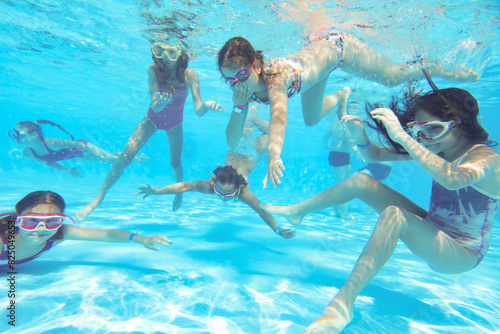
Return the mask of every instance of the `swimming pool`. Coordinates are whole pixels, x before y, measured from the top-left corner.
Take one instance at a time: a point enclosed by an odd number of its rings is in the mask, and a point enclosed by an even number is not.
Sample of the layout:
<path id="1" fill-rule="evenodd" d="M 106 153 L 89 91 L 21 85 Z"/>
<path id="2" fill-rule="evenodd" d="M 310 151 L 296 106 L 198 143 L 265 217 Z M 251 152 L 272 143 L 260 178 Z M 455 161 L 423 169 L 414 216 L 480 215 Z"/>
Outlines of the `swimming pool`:
<path id="1" fill-rule="evenodd" d="M 182 209 L 171 212 L 172 195 L 143 199 L 134 195 L 139 184 L 165 185 L 173 183 L 164 134 L 156 134 L 143 150 L 151 159 L 145 163 L 132 163 L 101 205 L 81 226 L 93 228 L 117 228 L 144 234 L 165 234 L 175 243 L 154 253 L 138 245 L 77 242 L 66 242 L 36 260 L 17 267 L 16 284 L 17 325 L 13 331 L 2 314 L 0 333 L 300 333 L 317 317 L 343 283 L 373 229 L 377 216 L 364 213 L 366 206 L 355 200 L 350 207 L 357 220 L 344 220 L 331 216 L 328 210 L 309 215 L 297 229 L 297 237 L 287 240 L 277 237 L 247 206 L 193 193 L 185 194 Z M 429 3 L 330 2 L 305 3 L 248 1 L 153 2 L 81 1 L 58 3 L 48 1 L 0 1 L 0 47 L 2 100 L 1 133 L 9 131 L 18 121 L 45 118 L 58 122 L 77 137 L 96 143 L 110 151 L 120 151 L 136 123 L 143 117 L 149 103 L 146 68 L 150 62 L 150 41 L 168 26 L 172 35 L 185 36 L 196 59 L 190 63 L 200 77 L 203 98 L 217 100 L 229 111 L 232 98 L 215 67 L 215 54 L 226 39 L 243 34 L 273 57 L 298 49 L 308 14 L 319 13 L 400 61 L 413 58 L 415 43 L 423 52 L 453 64 L 466 58 L 468 65 L 478 68 L 490 58 L 478 83 L 456 84 L 436 79 L 439 88 L 454 85 L 470 90 L 480 101 L 482 120 L 492 139 L 500 140 L 497 123 L 499 68 L 498 47 L 498 4 L 485 2 L 465 1 L 439 6 Z M 497 228 L 493 229 L 490 251 L 479 267 L 462 275 L 441 275 L 431 270 L 401 243 L 388 263 L 357 299 L 354 320 L 344 333 L 494 333 L 500 329 L 499 252 L 500 236 Z M 266 168 L 262 161 L 250 178 L 250 185 L 262 202 L 277 204 L 297 203 L 334 183 L 321 143 L 328 121 L 308 129 L 303 123 L 298 99 L 292 99 L 284 158 L 287 163 L 285 183 L 278 189 L 260 189 Z M 0 180 L 3 185 L 1 211 L 11 211 L 16 201 L 32 190 L 49 189 L 62 194 L 67 204 L 66 212 L 72 216 L 95 195 L 109 167 L 102 163 L 82 161 L 67 163 L 82 169 L 85 179 L 78 179 L 20 157 L 19 147 L 4 135 L 0 141 Z M 204 179 L 224 158 L 226 148 L 224 131 L 229 115 L 210 113 L 199 119 L 188 102 L 185 114 L 185 142 L 183 156 L 186 180 Z M 385 182 L 426 208 L 430 193 L 430 178 L 413 163 L 394 165 L 392 174 Z M 391 89 L 338 72 L 329 82 L 328 90 L 337 90 L 349 83 L 353 88 L 353 101 L 363 106 L 365 100 L 384 101 L 401 88 Z M 4 278 L 0 284 L 0 306 L 4 310 L 9 306 L 8 283 Z M 479 50 L 466 43 L 482 40 L 489 47 Z M 353 171 L 364 164 L 353 158 Z M 46 137 L 62 135 L 48 128 Z M 265 107 L 259 107 L 260 116 L 269 112 Z M 292 8 L 303 8 L 298 18 Z M 410 37 L 420 41 L 409 44 Z"/>

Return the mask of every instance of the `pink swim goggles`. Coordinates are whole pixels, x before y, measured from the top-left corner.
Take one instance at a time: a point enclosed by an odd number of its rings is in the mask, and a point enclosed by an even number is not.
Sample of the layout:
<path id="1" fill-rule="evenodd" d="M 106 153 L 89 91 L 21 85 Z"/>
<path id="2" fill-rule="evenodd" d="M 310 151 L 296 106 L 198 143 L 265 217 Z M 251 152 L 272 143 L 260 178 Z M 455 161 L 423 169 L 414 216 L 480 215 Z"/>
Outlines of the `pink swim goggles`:
<path id="1" fill-rule="evenodd" d="M 214 185 L 214 191 L 217 196 L 222 200 L 223 200 L 227 197 L 232 197 L 236 195 L 239 190 L 239 187 L 236 188 L 233 192 L 225 194 L 224 194 L 217 190 L 215 183 Z"/>
<path id="2" fill-rule="evenodd" d="M 50 231 L 52 230 L 56 230 L 62 226 L 65 218 L 70 218 L 75 225 L 76 222 L 71 216 L 63 214 L 46 214 L 28 213 L 23 215 L 17 216 L 16 221 L 18 227 L 24 230 L 31 231 L 36 230 L 42 223 L 46 230 Z M 17 215 L 17 213 L 7 213 L 3 214 L 0 214 L 0 217 L 10 215 Z"/>
<path id="3" fill-rule="evenodd" d="M 443 136 L 452 128 L 459 124 L 456 121 L 453 120 L 449 121 L 437 121 L 419 122 L 421 123 L 413 122 L 409 122 L 406 126 L 405 131 L 412 137 L 419 142 L 423 139 L 427 140 L 431 140 L 436 139 Z"/>
<path id="4" fill-rule="evenodd" d="M 235 78 L 229 77 L 225 78 L 225 82 L 228 87 L 232 87 L 238 82 L 244 82 L 249 79 L 250 75 L 251 72 L 256 62 L 256 57 L 248 70 L 244 69 L 240 71 L 237 73 Z"/>

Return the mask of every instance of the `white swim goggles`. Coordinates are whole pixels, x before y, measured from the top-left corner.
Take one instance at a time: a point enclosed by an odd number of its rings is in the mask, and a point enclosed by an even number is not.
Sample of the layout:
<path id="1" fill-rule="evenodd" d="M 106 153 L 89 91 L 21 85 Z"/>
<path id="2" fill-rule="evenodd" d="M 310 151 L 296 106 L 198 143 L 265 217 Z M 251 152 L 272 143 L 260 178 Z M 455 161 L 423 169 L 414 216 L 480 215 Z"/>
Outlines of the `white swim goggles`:
<path id="1" fill-rule="evenodd" d="M 436 139 L 444 135 L 452 128 L 460 124 L 454 120 L 450 121 L 437 121 L 419 122 L 421 123 L 414 122 L 410 122 L 406 125 L 405 130 L 411 137 L 420 142 L 422 139 L 427 140 L 431 140 Z"/>
<path id="2" fill-rule="evenodd" d="M 165 57 L 171 61 L 171 62 L 175 62 L 182 54 L 182 47 L 179 45 L 171 45 L 164 43 L 160 42 L 156 42 L 158 43 L 153 44 L 151 48 L 152 54 L 157 58 L 161 59 Z"/>

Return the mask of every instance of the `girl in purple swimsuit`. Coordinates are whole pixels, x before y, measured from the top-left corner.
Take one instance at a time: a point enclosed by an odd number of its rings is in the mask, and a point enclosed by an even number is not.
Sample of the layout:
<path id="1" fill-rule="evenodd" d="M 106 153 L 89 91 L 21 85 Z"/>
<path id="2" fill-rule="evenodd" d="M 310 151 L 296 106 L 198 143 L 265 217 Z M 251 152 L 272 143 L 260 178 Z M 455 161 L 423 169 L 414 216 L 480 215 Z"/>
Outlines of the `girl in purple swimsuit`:
<path id="1" fill-rule="evenodd" d="M 16 265 L 30 261 L 38 257 L 55 246 L 67 240 L 78 240 L 123 243 L 129 242 L 138 243 L 151 250 L 160 250 L 155 244 L 162 244 L 167 246 L 173 242 L 168 237 L 157 235 L 148 237 L 120 230 L 106 230 L 83 228 L 63 223 L 67 221 L 75 223 L 73 218 L 64 214 L 65 203 L 61 196 L 51 191 L 35 191 L 27 195 L 15 205 L 16 212 L 0 214 L 0 268 L 7 268 L 14 271 Z"/>
<path id="2" fill-rule="evenodd" d="M 364 128 L 362 119 L 357 116 L 344 116 L 343 121 L 347 123 L 361 151 L 367 159 L 378 161 L 394 161 L 415 160 L 433 179 L 430 207 L 428 211 L 416 205 L 404 196 L 364 173 L 360 173 L 296 205 L 281 207 L 264 204 L 260 206 L 269 213 L 284 215 L 292 224 L 298 224 L 309 213 L 345 203 L 355 198 L 362 200 L 376 210 L 380 215 L 373 232 L 348 279 L 318 319 L 306 329 L 306 333 L 339 333 L 353 317 L 353 305 L 358 295 L 391 257 L 399 240 L 403 241 L 412 252 L 426 262 L 432 270 L 445 274 L 454 274 L 466 272 L 477 266 L 488 250 L 490 234 L 500 198 L 500 155 L 491 147 L 497 143 L 488 141 L 488 134 L 478 122 L 479 107 L 475 98 L 468 92 L 459 88 L 438 89 L 429 78 L 433 91 L 422 96 L 407 96 L 405 111 L 399 111 L 395 103 L 390 108 L 378 108 L 369 112 L 377 124 L 378 131 L 390 141 L 391 149 L 381 148 L 370 142 Z"/>
<path id="3" fill-rule="evenodd" d="M 184 105 L 190 89 L 195 113 L 200 117 L 206 114 L 208 110 L 223 111 L 221 105 L 213 101 L 202 102 L 198 77 L 195 71 L 188 67 L 189 58 L 184 48 L 180 45 L 171 45 L 163 43 L 155 43 L 152 47 L 153 64 L 149 66 L 148 72 L 151 103 L 147 113 L 133 131 L 122 153 L 109 171 L 98 193 L 92 201 L 77 212 L 77 217 L 82 220 L 92 213 L 103 200 L 106 194 L 117 181 L 125 169 L 140 150 L 156 132 L 158 129 L 166 131 L 170 158 L 170 165 L 173 171 L 175 182 L 183 182 L 183 168 L 181 160 L 181 156 L 183 145 L 183 129 L 182 125 Z M 182 204 L 182 194 L 176 195 L 172 207 L 174 211 L 180 208 Z"/>
<path id="4" fill-rule="evenodd" d="M 58 124 L 48 120 L 37 120 L 36 122 L 24 121 L 17 123 L 14 129 L 8 132 L 9 137 L 17 142 L 17 144 L 25 147 L 23 151 L 23 156 L 40 162 L 50 167 L 64 171 L 75 177 L 83 177 L 77 168 L 68 168 L 58 163 L 58 161 L 80 158 L 84 160 L 97 161 L 113 164 L 119 158 L 119 153 L 113 152 L 108 152 L 84 140 L 74 140 L 73 136 Z M 47 124 L 58 127 L 62 131 L 69 135 L 71 140 L 48 138 L 44 137 L 40 124 Z M 144 155 L 136 158 L 136 161 L 143 161 L 148 158 Z"/>
<path id="5" fill-rule="evenodd" d="M 338 102 L 347 98 L 348 93 L 346 89 L 324 96 L 330 72 L 339 69 L 359 77 L 377 82 L 387 86 L 395 86 L 413 79 L 422 78 L 421 64 L 399 64 L 393 63 L 380 53 L 348 34 L 324 29 L 308 37 L 306 45 L 297 52 L 288 56 L 265 62 L 261 51 L 256 51 L 248 41 L 240 36 L 229 39 L 220 50 L 218 56 L 218 67 L 228 85 L 233 91 L 233 101 L 235 106 L 226 130 L 228 146 L 234 147 L 238 143 L 246 116 L 249 103 L 254 101 L 270 104 L 271 110 L 271 122 L 268 155 L 268 172 L 264 180 L 264 189 L 269 179 L 276 188 L 280 183 L 283 176 L 284 165 L 280 157 L 285 137 L 288 99 L 301 93 L 303 119 L 307 126 L 313 126 L 332 110 Z M 478 75 L 467 69 L 459 68 L 449 72 L 443 70 L 436 62 L 429 67 L 432 74 L 438 77 L 461 82 L 478 80 Z"/>

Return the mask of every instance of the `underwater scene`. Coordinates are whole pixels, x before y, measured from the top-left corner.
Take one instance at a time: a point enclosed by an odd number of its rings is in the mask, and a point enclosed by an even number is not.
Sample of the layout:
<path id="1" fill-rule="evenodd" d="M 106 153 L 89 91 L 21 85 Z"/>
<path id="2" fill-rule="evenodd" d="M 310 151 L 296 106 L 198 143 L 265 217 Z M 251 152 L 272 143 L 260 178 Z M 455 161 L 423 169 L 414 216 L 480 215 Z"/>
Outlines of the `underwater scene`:
<path id="1" fill-rule="evenodd" d="M 333 333 L 500 333 L 500 240 L 498 208 L 500 197 L 500 158 L 497 144 L 500 140 L 500 58 L 499 51 L 500 4 L 494 1 L 370 1 L 128 0 L 70 0 L 66 1 L 0 0 L 0 178 L 2 186 L 0 208 L 0 333 L 328 334 Z"/>

